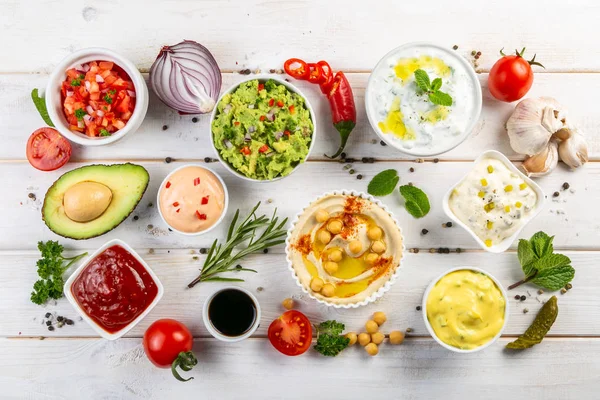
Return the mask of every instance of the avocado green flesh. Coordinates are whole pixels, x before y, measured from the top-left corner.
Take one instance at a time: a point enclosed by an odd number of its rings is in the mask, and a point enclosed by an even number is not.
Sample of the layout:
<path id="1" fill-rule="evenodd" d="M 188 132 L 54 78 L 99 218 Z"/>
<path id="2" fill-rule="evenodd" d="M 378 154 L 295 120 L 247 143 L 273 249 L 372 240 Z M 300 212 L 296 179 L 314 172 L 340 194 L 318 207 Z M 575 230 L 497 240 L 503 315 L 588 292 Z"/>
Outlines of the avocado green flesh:
<path id="1" fill-rule="evenodd" d="M 149 175 L 146 169 L 140 165 L 128 164 L 100 165 L 89 165 L 68 172 L 61 176 L 47 191 L 42 210 L 42 215 L 46 224 L 53 232 L 67 238 L 78 239 L 87 239 L 101 235 L 113 229 L 129 216 L 143 196 L 149 181 Z M 76 222 L 68 218 L 64 210 L 63 199 L 65 192 L 74 185 L 83 181 L 88 181 L 100 183 L 108 187 L 112 191 L 112 201 L 102 215 L 92 221 L 84 222 Z"/>

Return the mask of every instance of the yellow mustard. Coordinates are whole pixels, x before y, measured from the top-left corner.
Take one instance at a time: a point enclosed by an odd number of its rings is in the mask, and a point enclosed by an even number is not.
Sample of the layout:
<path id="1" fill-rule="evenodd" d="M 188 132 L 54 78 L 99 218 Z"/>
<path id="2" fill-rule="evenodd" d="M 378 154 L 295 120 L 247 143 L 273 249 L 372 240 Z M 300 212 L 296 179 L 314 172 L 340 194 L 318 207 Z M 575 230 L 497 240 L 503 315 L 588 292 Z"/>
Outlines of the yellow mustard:
<path id="1" fill-rule="evenodd" d="M 490 277 L 480 272 L 469 270 L 459 270 L 450 273 L 438 281 L 429 293 L 426 304 L 427 318 L 437 337 L 446 344 L 461 349 L 469 350 L 482 346 L 494 338 L 501 331 L 505 317 L 505 300 L 500 290 Z"/>

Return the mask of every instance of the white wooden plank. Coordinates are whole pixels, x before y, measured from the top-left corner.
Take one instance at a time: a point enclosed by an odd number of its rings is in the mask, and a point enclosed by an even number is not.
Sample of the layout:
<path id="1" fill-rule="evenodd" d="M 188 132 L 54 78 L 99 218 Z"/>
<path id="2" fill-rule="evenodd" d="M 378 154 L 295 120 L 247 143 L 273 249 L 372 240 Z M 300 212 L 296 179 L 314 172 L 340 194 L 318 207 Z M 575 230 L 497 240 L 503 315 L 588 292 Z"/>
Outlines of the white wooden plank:
<path id="1" fill-rule="evenodd" d="M 192 116 L 180 116 L 152 95 L 146 119 L 138 131 L 113 145 L 93 148 L 74 145 L 73 160 L 132 159 L 163 159 L 168 156 L 177 159 L 202 159 L 206 157 L 216 157 L 210 142 L 210 115 L 198 116 L 198 123 L 192 123 Z M 10 74 L 0 76 L 0 124 L 3 128 L 3 139 L 0 148 L 0 159 L 25 159 L 25 146 L 30 133 L 44 125 L 29 97 L 32 87 L 45 87 L 48 75 Z M 600 116 L 594 103 L 581 94 L 585 91 L 600 90 L 600 74 L 538 74 L 529 96 L 554 96 L 569 109 L 574 122 L 578 124 L 586 135 L 589 145 L 590 159 L 600 160 L 600 137 L 594 133 L 600 131 Z M 487 74 L 481 74 L 480 80 L 483 87 L 484 103 L 480 124 L 469 139 L 455 149 L 438 157 L 444 160 L 457 160 L 474 159 L 485 150 L 496 149 L 513 159 L 522 159 L 510 147 L 504 126 L 515 105 L 499 102 L 492 98 L 487 89 Z M 364 95 L 369 73 L 353 73 L 348 76 L 354 89 L 358 123 L 347 145 L 347 155 L 353 157 L 373 157 L 379 160 L 415 159 L 388 146 L 382 147 L 379 139 L 367 120 L 364 104 Z M 295 81 L 308 97 L 315 110 L 318 121 L 317 143 L 310 156 L 310 160 L 325 160 L 324 153 L 332 154 L 339 144 L 339 137 L 332 125 L 329 107 L 325 98 L 317 87 L 303 82 Z M 247 76 L 243 75 L 226 73 L 223 77 L 223 91 Z M 166 123 L 168 130 L 161 130 Z"/>
<path id="2" fill-rule="evenodd" d="M 447 190 L 471 168 L 471 162 L 410 163 L 392 162 L 372 164 L 354 163 L 356 173 L 352 176 L 341 164 L 328 162 L 313 162 L 303 165 L 289 177 L 273 183 L 258 184 L 245 181 L 229 173 L 218 163 L 209 164 L 225 179 L 230 195 L 230 216 L 210 234 L 197 237 L 187 237 L 169 231 L 160 218 L 155 205 L 158 186 L 167 174 L 181 163 L 141 162 L 150 172 L 150 185 L 137 209 L 121 226 L 103 236 L 85 241 L 61 240 L 74 248 L 95 248 L 112 238 L 121 238 L 134 247 L 175 248 L 193 248 L 206 247 L 217 237 L 224 237 L 231 217 L 236 208 L 247 211 L 260 200 L 264 205 L 263 212 L 269 215 L 276 206 L 280 216 L 291 218 L 321 194 L 337 189 L 350 189 L 366 191 L 369 180 L 383 169 L 396 168 L 401 176 L 401 184 L 412 182 L 428 194 L 432 207 L 430 213 L 422 219 L 415 219 L 404 210 L 398 192 L 382 199 L 401 223 L 407 246 L 424 248 L 437 247 L 479 248 L 471 236 L 460 227 L 446 228 L 440 226 L 449 220 L 442 211 L 441 201 Z M 594 249 L 599 247 L 600 210 L 595 204 L 600 195 L 600 163 L 590 163 L 579 172 L 571 172 L 560 166 L 553 173 L 539 181 L 548 198 L 545 210 L 525 228 L 521 237 L 528 237 L 540 229 L 556 235 L 555 246 L 561 248 Z M 2 164 L 3 182 L 3 195 L 0 200 L 0 250 L 34 249 L 37 240 L 60 239 L 41 222 L 40 209 L 47 188 L 64 172 L 82 164 L 72 163 L 59 171 L 45 173 L 35 170 L 25 162 Z M 560 190 L 564 181 L 568 181 L 575 193 Z M 36 202 L 28 198 L 28 192 L 37 195 Z M 551 196 L 556 190 L 562 194 L 555 199 Z M 425 236 L 421 235 L 423 227 L 431 232 Z M 133 215 L 139 216 L 139 220 L 133 221 Z M 357 179 L 358 174 L 364 175 L 362 180 Z M 409 172 L 410 167 L 415 169 L 414 173 Z"/>
<path id="3" fill-rule="evenodd" d="M 286 357 L 273 350 L 266 339 L 252 339 L 236 344 L 226 344 L 212 340 L 196 340 L 194 348 L 200 363 L 190 372 L 184 375 L 196 378 L 184 384 L 175 380 L 169 370 L 156 369 L 146 358 L 138 339 L 123 339 L 113 342 L 101 340 L 18 340 L 2 339 L 0 343 L 0 380 L 4 398 L 67 399 L 98 398 L 143 399 L 187 398 L 224 398 L 303 399 L 321 396 L 337 399 L 391 398 L 416 399 L 426 398 L 463 399 L 479 398 L 492 399 L 525 398 L 595 399 L 597 394 L 600 365 L 596 355 L 600 350 L 600 339 L 545 340 L 541 345 L 519 353 L 503 352 L 502 347 L 508 340 L 504 339 L 480 353 L 466 355 L 449 352 L 431 340 L 421 339 L 408 340 L 401 346 L 382 345 L 378 356 L 369 359 L 361 348 L 350 348 L 334 359 L 327 359 L 313 352 L 297 357 Z"/>
<path id="4" fill-rule="evenodd" d="M 319 304 L 304 294 L 293 279 L 283 254 L 255 255 L 241 263 L 245 267 L 256 269 L 258 273 L 235 273 L 231 275 L 247 280 L 240 285 L 250 290 L 258 297 L 262 310 L 262 321 L 256 336 L 265 337 L 270 322 L 284 311 L 280 301 L 288 297 L 296 299 L 297 307 L 314 322 L 335 319 L 344 323 L 349 331 L 364 332 L 364 324 L 375 311 L 384 311 L 389 316 L 383 331 L 413 329 L 413 335 L 428 335 L 424 325 L 421 312 L 415 309 L 420 303 L 425 289 L 430 282 L 445 271 L 456 266 L 478 266 L 494 275 L 505 287 L 523 278 L 521 269 L 515 252 L 496 255 L 478 252 L 459 254 L 407 254 L 396 282 L 385 296 L 373 304 L 357 309 L 335 309 Z M 38 252 L 2 252 L 0 256 L 0 315 L 4 316 L 0 329 L 0 336 L 48 336 L 52 337 L 99 336 L 83 321 L 79 321 L 77 313 L 65 299 L 50 303 L 44 308 L 29 302 L 31 287 L 37 278 L 35 263 L 39 256 Z M 202 322 L 201 312 L 202 306 L 210 294 L 226 284 L 209 282 L 188 289 L 186 285 L 196 277 L 205 257 L 182 250 L 157 250 L 150 254 L 147 249 L 140 249 L 140 253 L 159 277 L 165 288 L 165 296 L 148 317 L 129 333 L 129 337 L 141 337 L 151 323 L 160 318 L 174 318 L 186 323 L 196 337 L 211 337 Z M 600 301 L 600 276 L 596 273 L 599 252 L 567 252 L 577 272 L 573 284 L 573 289 L 563 295 L 558 293 L 560 314 L 549 334 L 557 335 L 597 336 L 600 331 L 600 311 L 597 306 Z M 505 335 L 523 334 L 543 304 L 553 293 L 538 294 L 535 286 L 527 285 L 509 292 L 510 317 Z M 56 313 L 75 320 L 75 325 L 49 332 L 43 322 L 45 312 Z M 528 296 L 523 302 L 512 299 L 516 294 Z M 530 311 L 526 314 L 522 313 L 525 308 Z"/>
<path id="5" fill-rule="evenodd" d="M 105 46 L 121 53 L 143 68 L 149 68 L 162 45 L 176 43 L 184 39 L 197 40 L 210 48 L 223 70 L 236 70 L 243 68 L 278 68 L 287 57 L 300 57 L 316 60 L 327 59 L 335 69 L 370 70 L 386 52 L 401 44 L 413 41 L 434 41 L 450 47 L 456 44 L 464 55 L 478 49 L 483 53 L 480 62 L 482 68 L 488 69 L 497 58 L 499 49 L 503 47 L 508 51 L 527 46 L 531 57 L 535 51 L 540 61 L 551 71 L 600 70 L 600 52 L 595 44 L 596 24 L 599 11 L 597 3 L 587 0 L 571 2 L 551 1 L 540 7 L 538 3 L 515 0 L 479 2 L 465 1 L 449 4 L 440 0 L 430 1 L 426 11 L 421 3 L 396 2 L 391 0 L 374 2 L 355 1 L 277 1 L 259 0 L 240 2 L 206 1 L 147 2 L 140 0 L 123 2 L 118 5 L 97 0 L 83 3 L 73 0 L 57 3 L 51 0 L 37 1 L 3 0 L 0 16 L 0 37 L 5 38 L 2 44 L 4 56 L 0 72 L 47 72 L 65 56 L 77 49 L 93 46 Z M 570 21 L 568 34 L 555 30 L 566 21 Z M 123 16 L 128 16 L 129 20 L 115 28 L 115 21 L 122 21 Z M 27 51 L 22 50 L 27 42 Z"/>

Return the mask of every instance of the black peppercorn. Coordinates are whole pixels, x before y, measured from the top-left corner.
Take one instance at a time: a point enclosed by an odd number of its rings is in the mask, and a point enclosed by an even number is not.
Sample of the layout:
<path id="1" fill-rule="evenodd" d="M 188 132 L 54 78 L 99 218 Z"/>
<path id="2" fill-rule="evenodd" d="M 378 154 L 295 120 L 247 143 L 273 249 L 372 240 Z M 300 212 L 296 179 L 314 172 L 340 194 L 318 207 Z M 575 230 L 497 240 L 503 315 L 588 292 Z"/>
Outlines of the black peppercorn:
<path id="1" fill-rule="evenodd" d="M 172 162 L 172 158 L 170 157 L 166 157 L 165 160 L 166 163 L 170 163 Z"/>
<path id="2" fill-rule="evenodd" d="M 197 117 L 193 117 L 192 120 L 193 123 L 197 123 L 198 122 L 198 118 Z"/>
<path id="3" fill-rule="evenodd" d="M 48 326 L 47 330 L 48 329 L 50 331 L 54 331 L 54 326 Z"/>
<path id="4" fill-rule="evenodd" d="M 564 182 L 562 186 L 563 190 L 566 190 L 570 188 L 570 184 L 568 182 Z"/>
<path id="5" fill-rule="evenodd" d="M 439 158 L 434 158 L 433 161 L 435 163 L 439 163 Z"/>
<path id="6" fill-rule="evenodd" d="M 45 318 L 50 318 L 52 314 L 49 312 L 48 312 L 45 314 Z"/>
<path id="7" fill-rule="evenodd" d="M 162 128 L 163 132 L 164 131 L 168 129 L 168 126 L 167 125 L 163 125 Z"/>
<path id="8" fill-rule="evenodd" d="M 516 295 L 513 297 L 517 300 L 521 300 L 520 299 L 521 296 L 517 294 L 518 295 Z"/>
<path id="9" fill-rule="evenodd" d="M 207 253 L 207 249 L 206 248 L 202 248 L 199 250 L 201 254 L 205 254 Z"/>
<path id="10" fill-rule="evenodd" d="M 70 319 L 66 319 L 65 323 L 68 325 L 74 325 L 74 321 Z"/>
<path id="11" fill-rule="evenodd" d="M 380 145 L 383 146 L 387 146 L 387 143 L 383 142 L 385 141 L 380 141 Z"/>
<path id="12" fill-rule="evenodd" d="M 448 228 L 453 226 L 452 222 L 447 222 L 446 224 L 446 228 L 447 226 Z"/>
<path id="13" fill-rule="evenodd" d="M 409 170 L 411 173 L 415 171 L 416 170 L 412 167 L 410 168 L 409 169 Z"/>
<path id="14" fill-rule="evenodd" d="M 136 215 L 134 215 L 133 218 L 134 221 L 136 221 L 140 218 Z"/>
<path id="15" fill-rule="evenodd" d="M 340 156 L 342 159 L 345 159 L 346 157 L 347 156 L 345 152 L 342 152 Z"/>
<path id="16" fill-rule="evenodd" d="M 366 157 L 362 157 L 361 161 L 363 162 L 361 163 L 366 163 L 368 162 L 368 158 Z"/>
<path id="17" fill-rule="evenodd" d="M 268 248 L 265 248 L 263 251 L 264 254 L 267 254 L 268 252 Z"/>
<path id="18" fill-rule="evenodd" d="M 360 180 L 364 177 L 360 174 L 358 174 L 356 178 L 359 180 Z"/>
<path id="19" fill-rule="evenodd" d="M 46 325 L 49 326 L 53 325 L 52 324 L 52 322 L 50 321 L 46 321 Z"/>
<path id="20" fill-rule="evenodd" d="M 456 46 L 455 44 L 453 47 L 454 50 L 457 50 L 458 48 L 457 44 Z"/>
<path id="21" fill-rule="evenodd" d="M 525 295 L 521 295 L 520 298 L 521 301 L 525 301 L 526 300 L 526 296 Z"/>
<path id="22" fill-rule="evenodd" d="M 421 306 L 417 306 L 416 309 L 418 311 L 422 310 L 421 309 Z"/>
<path id="23" fill-rule="evenodd" d="M 58 322 L 62 322 L 64 319 L 65 318 L 61 316 L 57 316 L 57 320 Z"/>
<path id="24" fill-rule="evenodd" d="M 209 163 L 211 161 L 210 157 L 205 157 L 204 160 L 205 163 Z"/>
<path id="25" fill-rule="evenodd" d="M 426 235 L 428 232 L 428 230 L 426 229 L 422 229 L 421 233 L 422 235 Z"/>
<path id="26" fill-rule="evenodd" d="M 553 197 L 557 197 L 561 194 L 557 191 L 553 193 Z"/>

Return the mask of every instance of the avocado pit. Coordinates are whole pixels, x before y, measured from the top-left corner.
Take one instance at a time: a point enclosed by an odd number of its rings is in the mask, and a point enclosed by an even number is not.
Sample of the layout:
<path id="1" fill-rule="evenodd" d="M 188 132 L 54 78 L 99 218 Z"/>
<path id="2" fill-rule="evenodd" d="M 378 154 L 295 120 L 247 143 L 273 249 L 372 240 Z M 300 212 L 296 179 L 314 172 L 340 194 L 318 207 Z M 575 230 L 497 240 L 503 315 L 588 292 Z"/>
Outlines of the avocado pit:
<path id="1" fill-rule="evenodd" d="M 103 184 L 90 181 L 84 181 L 75 184 L 65 191 L 63 202 L 64 210 L 67 217 L 73 221 L 82 223 L 91 221 L 101 216 L 109 206 L 112 200 L 113 195 L 111 189 Z"/>

